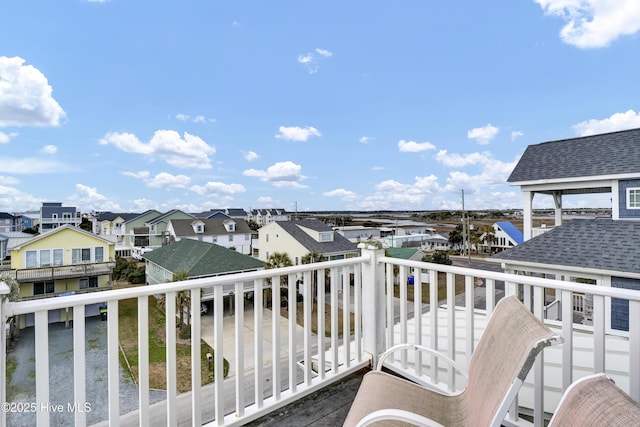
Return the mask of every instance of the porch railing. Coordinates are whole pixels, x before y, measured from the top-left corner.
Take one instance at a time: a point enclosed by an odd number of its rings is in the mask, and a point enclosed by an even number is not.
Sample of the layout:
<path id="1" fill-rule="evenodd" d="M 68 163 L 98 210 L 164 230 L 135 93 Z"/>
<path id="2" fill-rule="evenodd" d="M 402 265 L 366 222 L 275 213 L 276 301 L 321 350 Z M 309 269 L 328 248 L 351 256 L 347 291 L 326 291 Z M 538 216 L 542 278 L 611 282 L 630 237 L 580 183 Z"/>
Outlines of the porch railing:
<path id="1" fill-rule="evenodd" d="M 115 266 L 115 261 L 107 262 L 85 263 L 81 264 L 66 265 L 19 269 L 12 270 L 10 274 L 19 282 L 27 282 L 71 278 L 95 276 L 101 275 L 110 274 Z"/>
<path id="2" fill-rule="evenodd" d="M 104 421 L 92 419 L 85 411 L 75 411 L 70 415 L 77 426 L 96 422 L 103 425 L 179 425 L 239 425 L 258 418 L 375 362 L 381 351 L 400 342 L 416 342 L 442 350 L 465 367 L 498 298 L 505 294 L 518 294 L 535 315 L 543 319 L 550 292 L 560 304 L 561 320 L 546 320 L 549 325 L 560 330 L 565 340 L 562 346 L 547 349 L 537 361 L 506 421 L 507 425 L 541 425 L 554 409 L 560 394 L 575 378 L 594 372 L 607 372 L 635 399 L 640 400 L 640 292 L 510 274 L 395 259 L 384 256 L 384 251 L 362 247 L 362 256 L 349 259 L 210 278 L 30 301 L 0 303 L 0 318 L 35 313 L 35 390 L 33 400 L 35 408 L 45 408 L 51 397 L 48 311 L 69 308 L 74 309 L 73 340 L 73 403 L 86 403 L 86 345 L 84 307 L 105 302 L 108 308 L 107 331 L 107 401 L 98 403 L 109 407 Z M 213 289 L 213 349 L 214 384 L 203 388 L 200 373 L 203 361 L 199 339 L 191 342 L 191 392 L 179 394 L 177 390 L 176 335 L 176 295 L 184 290 L 190 294 L 191 313 L 199 313 L 203 288 Z M 119 302 L 133 298 L 137 300 L 138 359 L 138 408 L 130 413 L 120 414 Z M 166 398 L 157 403 L 150 402 L 149 369 L 149 299 L 150 295 L 163 295 L 166 302 Z M 409 368 L 423 380 L 449 388 L 456 386 L 454 374 L 428 360 L 418 362 L 402 354 L 387 364 L 390 369 Z M 629 331 L 612 330 L 607 319 L 613 298 L 629 301 Z M 586 294 L 593 296 L 593 326 L 576 324 L 573 318 L 573 295 Z M 234 287 L 233 316 L 225 315 L 223 292 L 231 283 Z M 52 425 L 52 412 L 39 409 L 33 416 L 38 426 Z M 192 315 L 191 337 L 200 337 L 204 331 L 201 316 Z M 223 378 L 225 354 L 233 356 L 235 376 Z M 225 325 L 232 326 L 235 341 L 224 340 Z M 286 296 L 286 315 L 281 315 L 279 295 Z M 6 403 L 6 382 L 1 381 L 0 400 Z M 6 371 L 6 355 L 1 351 L 0 370 Z M 252 310 L 247 309 L 247 292 L 253 292 Z M 1 412 L 0 425 L 7 426 L 7 412 Z M 6 284 L 0 284 L 0 296 L 9 292 Z M 270 306 L 264 296 L 270 292 L 275 302 Z M 6 331 L 1 327 L 0 337 L 4 343 Z M 529 422 L 519 416 L 523 413 L 529 415 Z M 303 296 L 297 296 L 295 282 Z"/>

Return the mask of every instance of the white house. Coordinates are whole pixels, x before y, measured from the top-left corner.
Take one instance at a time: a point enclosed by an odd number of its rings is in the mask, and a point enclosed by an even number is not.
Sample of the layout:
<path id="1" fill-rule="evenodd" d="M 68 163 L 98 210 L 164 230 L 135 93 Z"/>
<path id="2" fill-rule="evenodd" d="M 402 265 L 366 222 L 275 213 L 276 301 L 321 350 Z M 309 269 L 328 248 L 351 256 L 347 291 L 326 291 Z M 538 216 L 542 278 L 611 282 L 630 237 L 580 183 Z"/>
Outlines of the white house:
<path id="1" fill-rule="evenodd" d="M 228 248 L 233 248 L 238 252 L 245 255 L 251 255 L 251 239 L 252 231 L 245 220 L 228 218 L 224 219 L 174 219 L 170 220 L 167 229 L 170 239 L 177 241 L 184 239 L 189 239 L 212 243 Z"/>

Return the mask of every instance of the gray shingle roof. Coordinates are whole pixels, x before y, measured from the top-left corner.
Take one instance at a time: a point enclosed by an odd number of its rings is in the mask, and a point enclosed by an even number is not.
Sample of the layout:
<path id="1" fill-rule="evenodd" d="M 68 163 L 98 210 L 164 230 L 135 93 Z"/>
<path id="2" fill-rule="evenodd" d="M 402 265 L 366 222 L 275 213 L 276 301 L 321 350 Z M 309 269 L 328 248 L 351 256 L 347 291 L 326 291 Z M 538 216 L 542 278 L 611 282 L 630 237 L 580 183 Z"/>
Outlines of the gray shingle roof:
<path id="1" fill-rule="evenodd" d="M 334 231 L 334 240 L 327 242 L 318 242 L 303 230 L 299 227 L 304 227 L 316 231 L 329 231 L 333 232 L 333 229 L 321 221 L 312 219 L 294 221 L 277 221 L 278 224 L 310 252 L 315 252 L 321 254 L 327 254 L 345 252 L 353 252 L 357 251 L 357 246 L 343 236 Z"/>
<path id="2" fill-rule="evenodd" d="M 564 224 L 514 247 L 492 256 L 491 259 L 498 259 L 546 264 L 587 268 L 624 272 L 640 273 L 640 222 L 634 221 L 617 221 L 609 219 L 583 219 L 570 221 Z"/>
<path id="3" fill-rule="evenodd" d="M 189 277 L 213 276 L 225 273 L 256 270 L 265 267 L 263 262 L 253 258 L 215 244 L 188 239 L 185 239 L 143 254 L 143 258 L 157 264 L 174 273 L 187 270 Z"/>
<path id="4" fill-rule="evenodd" d="M 203 235 L 211 236 L 216 235 L 239 234 L 251 234 L 252 231 L 245 220 L 241 219 L 228 219 L 230 218 L 220 219 L 173 219 L 170 221 L 173 227 L 175 233 L 177 237 L 186 236 L 194 236 L 198 234 L 194 232 L 192 225 L 195 222 L 202 222 L 204 225 L 204 231 Z M 230 233 L 226 229 L 224 224 L 229 221 L 233 221 L 236 225 L 235 232 Z"/>
<path id="5" fill-rule="evenodd" d="M 534 181 L 554 179 L 623 174 L 640 174 L 640 129 L 632 129 L 623 131 L 548 142 L 528 146 L 521 158 L 509 177 L 508 182 Z"/>

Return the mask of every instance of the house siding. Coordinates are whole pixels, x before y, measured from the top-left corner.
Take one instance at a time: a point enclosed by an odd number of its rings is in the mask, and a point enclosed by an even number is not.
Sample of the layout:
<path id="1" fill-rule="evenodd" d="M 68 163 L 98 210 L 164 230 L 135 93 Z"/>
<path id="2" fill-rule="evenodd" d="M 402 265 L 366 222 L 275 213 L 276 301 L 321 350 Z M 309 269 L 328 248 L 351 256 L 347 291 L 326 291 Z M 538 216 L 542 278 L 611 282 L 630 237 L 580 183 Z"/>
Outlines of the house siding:
<path id="1" fill-rule="evenodd" d="M 636 179 L 634 180 L 619 180 L 619 217 L 622 219 L 640 219 L 640 209 L 627 209 L 627 188 L 636 188 L 640 187 L 640 179 Z"/>
<path id="2" fill-rule="evenodd" d="M 616 298 L 611 298 L 611 328 L 624 331 L 629 331 L 629 302 L 630 301 Z M 640 290 L 640 280 L 634 279 L 616 277 L 612 277 L 612 287 L 619 288 L 636 290 Z"/>

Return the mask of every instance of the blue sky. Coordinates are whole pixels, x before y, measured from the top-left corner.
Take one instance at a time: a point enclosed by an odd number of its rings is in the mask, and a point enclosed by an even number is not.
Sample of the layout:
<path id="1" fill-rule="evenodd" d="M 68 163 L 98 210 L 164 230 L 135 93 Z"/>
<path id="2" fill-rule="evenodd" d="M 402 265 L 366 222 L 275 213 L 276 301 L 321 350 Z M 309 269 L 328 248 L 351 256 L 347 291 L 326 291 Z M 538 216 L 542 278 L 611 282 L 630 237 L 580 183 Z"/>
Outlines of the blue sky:
<path id="1" fill-rule="evenodd" d="M 394 2 L 362 1 L 134 1 L 3 1 L 0 33 L 0 211 L 15 212 L 39 208 L 43 201 L 57 201 L 83 209 L 137 212 L 178 208 L 191 212 L 222 207 L 260 208 L 277 207 L 294 210 L 460 209 L 463 189 L 466 209 L 522 208 L 520 191 L 505 181 L 528 144 L 640 126 L 639 58 L 640 2 L 633 0 L 516 0 L 442 2 L 415 0 Z M 607 199 L 565 198 L 564 206 L 607 206 Z M 552 206 L 551 199 L 535 198 L 535 207 Z"/>

